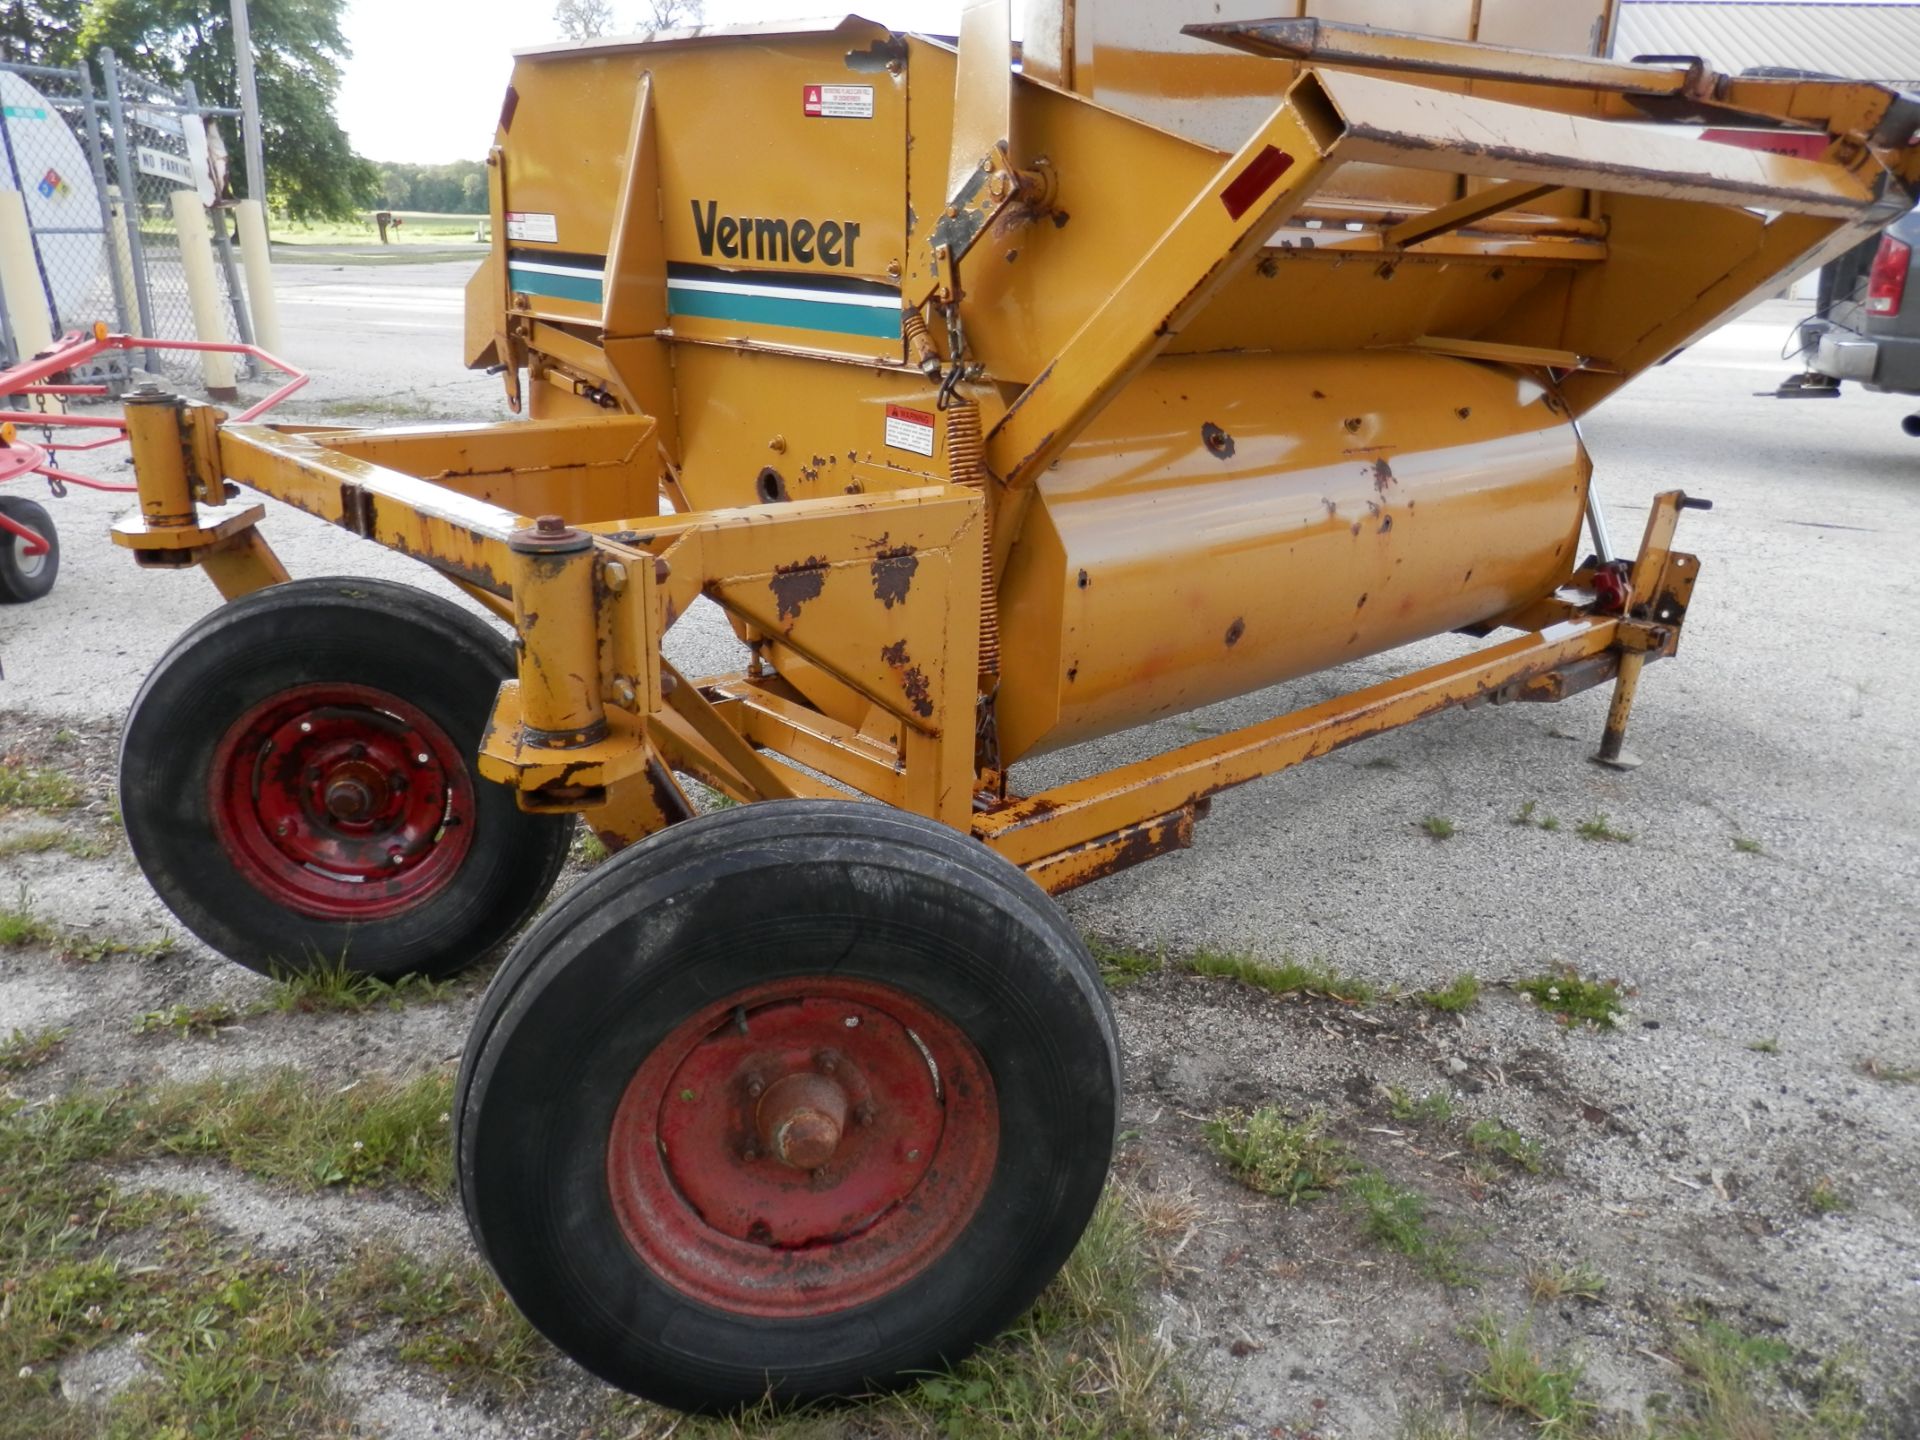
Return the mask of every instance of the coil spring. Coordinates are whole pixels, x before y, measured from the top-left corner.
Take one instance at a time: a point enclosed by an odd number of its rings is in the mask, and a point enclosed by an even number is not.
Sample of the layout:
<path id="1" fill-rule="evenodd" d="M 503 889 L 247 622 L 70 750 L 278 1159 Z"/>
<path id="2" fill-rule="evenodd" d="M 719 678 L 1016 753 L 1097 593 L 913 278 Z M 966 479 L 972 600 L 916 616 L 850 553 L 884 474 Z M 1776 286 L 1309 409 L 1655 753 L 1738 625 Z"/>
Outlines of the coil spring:
<path id="1" fill-rule="evenodd" d="M 949 469 L 952 482 L 987 492 L 982 421 L 978 402 L 958 396 L 946 410 Z M 992 570 L 992 508 L 990 502 L 983 512 L 983 551 L 979 667 L 982 676 L 998 676 L 1000 666 L 997 593 Z"/>

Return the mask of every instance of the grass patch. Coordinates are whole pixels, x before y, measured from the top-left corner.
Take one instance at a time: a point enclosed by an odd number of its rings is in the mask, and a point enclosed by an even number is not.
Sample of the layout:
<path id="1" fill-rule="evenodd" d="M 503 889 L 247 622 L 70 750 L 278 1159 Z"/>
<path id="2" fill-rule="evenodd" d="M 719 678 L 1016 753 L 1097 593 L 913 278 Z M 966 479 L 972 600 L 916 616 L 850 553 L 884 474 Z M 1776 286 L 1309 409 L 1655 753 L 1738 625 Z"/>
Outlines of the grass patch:
<path id="1" fill-rule="evenodd" d="M 177 943 L 171 933 L 146 941 L 128 941 L 113 937 L 88 937 L 72 932 L 58 936 L 60 958 L 66 962 L 89 964 L 116 957 L 128 957 L 136 959 L 153 959 L 167 955 L 176 948 Z"/>
<path id="2" fill-rule="evenodd" d="M 1586 1432 L 1597 1407 L 1578 1392 L 1584 1373 L 1579 1363 L 1562 1357 L 1548 1362 L 1533 1348 L 1528 1326 L 1505 1330 L 1489 1315 L 1470 1328 L 1467 1335 L 1483 1350 L 1484 1367 L 1472 1376 L 1473 1392 L 1482 1400 L 1527 1417 L 1540 1435 L 1559 1437 L 1575 1436 Z"/>
<path id="3" fill-rule="evenodd" d="M 394 1323 L 400 1331 L 397 1358 L 445 1376 L 456 1392 L 477 1390 L 503 1402 L 525 1393 L 555 1353 L 522 1317 L 491 1277 L 474 1264 L 425 1263 L 401 1251 L 383 1247 L 361 1253 L 342 1278 L 342 1293 L 361 1304 L 368 1315 Z"/>
<path id="4" fill-rule="evenodd" d="M 33 944 L 51 943 L 58 938 L 58 932 L 51 924 L 34 914 L 23 894 L 13 905 L 0 907 L 0 947 L 17 947 Z"/>
<path id="5" fill-rule="evenodd" d="M 239 1012 L 225 1002 L 213 1002 L 205 1005 L 191 1007 L 177 1004 L 165 1010 L 150 1011 L 143 1014 L 133 1027 L 133 1034 L 146 1035 L 171 1031 L 180 1036 L 212 1036 L 222 1027 L 235 1023 L 240 1017 Z"/>
<path id="6" fill-rule="evenodd" d="M 401 1185 L 438 1197 L 451 1194 L 453 1181 L 449 1118 L 454 1078 L 450 1072 L 433 1072 L 405 1083 L 370 1077 L 340 1089 L 320 1084 L 302 1072 L 287 1069 L 266 1076 L 226 1077 L 160 1089 L 147 1101 L 143 1117 L 148 1151 L 218 1158 L 247 1173 L 309 1189 Z"/>
<path id="7" fill-rule="evenodd" d="M 610 857 L 611 852 L 606 844 L 590 829 L 583 824 L 578 831 L 571 846 L 571 855 L 574 860 L 589 868 L 596 867 Z"/>
<path id="8" fill-rule="evenodd" d="M 1045 1440 L 1154 1440 L 1193 1434 L 1193 1410 L 1167 1349 L 1143 1328 L 1140 1305 L 1146 1278 L 1145 1237 L 1122 1195 L 1109 1191 L 1067 1265 L 1028 1314 L 1000 1339 L 948 1373 L 933 1376 L 874 1407 L 881 1434 L 895 1429 L 967 1440 L 1017 1436 Z"/>
<path id="9" fill-rule="evenodd" d="M 1551 1303 L 1568 1299 L 1597 1302 L 1605 1292 L 1607 1283 L 1604 1276 L 1583 1260 L 1568 1267 L 1544 1262 L 1529 1265 L 1524 1278 L 1529 1294 L 1535 1303 Z"/>
<path id="10" fill-rule="evenodd" d="M 1112 945 L 1093 937 L 1087 937 L 1087 944 L 1107 988 L 1118 990 L 1160 972 L 1164 967 L 1164 958 L 1124 947 Z"/>
<path id="11" fill-rule="evenodd" d="M 1301 993 L 1317 995 L 1351 1004 L 1366 1004 L 1378 997 L 1373 985 L 1322 966 L 1301 964 L 1290 959 L 1276 965 L 1244 955 L 1202 950 L 1181 961 L 1183 969 L 1198 976 L 1226 979 L 1278 995 Z"/>
<path id="12" fill-rule="evenodd" d="M 71 809 L 79 805 L 83 797 L 79 783 L 64 772 L 33 767 L 19 760 L 0 760 L 0 811 L 24 809 L 44 812 Z"/>
<path id="13" fill-rule="evenodd" d="M 1453 821 L 1446 817 L 1430 814 L 1418 823 L 1418 827 L 1429 837 L 1435 840 L 1446 840 L 1455 835 L 1457 828 Z"/>
<path id="14" fill-rule="evenodd" d="M 76 833 L 68 829 L 43 827 L 24 831 L 0 839 L 0 859 L 27 854 L 38 854 L 59 851 L 75 859 L 98 859 L 110 853 L 112 846 L 105 840 Z"/>
<path id="15" fill-rule="evenodd" d="M 458 982 L 411 974 L 390 981 L 349 969 L 344 955 L 336 960 L 322 960 L 301 971 L 276 970 L 272 988 L 256 1010 L 286 1013 L 357 1012 L 379 1005 L 396 1011 L 414 1003 L 441 1003 L 455 995 Z"/>
<path id="16" fill-rule="evenodd" d="M 1603 813 L 1598 813 L 1593 817 L 1576 825 L 1576 832 L 1582 839 L 1597 842 L 1632 844 L 1635 838 L 1633 834 L 1616 829 L 1609 822 L 1608 816 Z"/>
<path id="17" fill-rule="evenodd" d="M 1389 1087 L 1387 1093 L 1389 1111 L 1394 1119 L 1403 1123 L 1447 1125 L 1453 1121 L 1456 1112 L 1451 1096 L 1444 1092 L 1435 1092 L 1416 1098 L 1400 1087 Z"/>
<path id="18" fill-rule="evenodd" d="M 1378 1171 L 1367 1169 L 1351 1174 L 1342 1189 L 1359 1218 L 1366 1238 L 1411 1259 L 1423 1273 L 1450 1286 L 1465 1283 L 1470 1276 L 1459 1255 L 1459 1244 L 1453 1237 L 1436 1232 L 1428 1220 L 1426 1198 L 1417 1191 L 1396 1184 Z"/>
<path id="19" fill-rule="evenodd" d="M 1860 1399 L 1858 1381 L 1844 1365 L 1829 1360 L 1802 1377 L 1792 1373 L 1793 1348 L 1776 1338 L 1746 1334 L 1708 1318 L 1675 1345 L 1675 1359 L 1684 1372 L 1686 1392 L 1675 1412 L 1659 1418 L 1650 1428 L 1651 1440 L 1858 1440 L 1867 1433 L 1868 1417 Z"/>
<path id="20" fill-rule="evenodd" d="M 1759 841 L 1743 837 L 1736 837 L 1732 839 L 1732 847 L 1737 853 L 1758 855 L 1764 853 L 1763 846 Z"/>
<path id="21" fill-rule="evenodd" d="M 1830 1176 L 1820 1176 L 1809 1188 L 1805 1198 L 1808 1209 L 1813 1213 L 1821 1216 L 1848 1211 L 1851 1207 L 1851 1202 Z"/>
<path id="22" fill-rule="evenodd" d="M 1478 1154 L 1494 1156 L 1530 1174 L 1541 1174 L 1546 1168 L 1545 1152 L 1539 1142 L 1496 1120 L 1483 1118 L 1469 1126 L 1465 1133 L 1466 1144 Z"/>
<path id="23" fill-rule="evenodd" d="M 1568 966 L 1549 973 L 1515 982 L 1513 989 L 1530 998 L 1542 1008 L 1560 1017 L 1564 1024 L 1584 1024 L 1599 1028 L 1616 1028 L 1622 1021 L 1624 992 L 1618 980 L 1595 980 L 1583 978 L 1573 967 Z"/>
<path id="24" fill-rule="evenodd" d="M 1869 1057 L 1860 1062 L 1858 1069 L 1862 1075 L 1882 1083 L 1891 1084 L 1920 1084 L 1920 1068 L 1894 1066 L 1873 1057 Z"/>
<path id="25" fill-rule="evenodd" d="M 286 1265 L 235 1252 L 217 1242 L 189 1202 L 171 1195 L 124 1191 L 99 1175 L 95 1162 L 127 1157 L 145 1144 L 140 1096 L 82 1094 L 38 1106 L 0 1106 L 0 1253 L 5 1253 L 5 1298 L 0 1303 L 0 1436 L 13 1440 L 106 1436 L 111 1440 L 320 1434 L 343 1423 L 326 1396 L 323 1371 L 309 1362 L 329 1352 L 333 1326 L 311 1277 Z M 107 1343 L 135 1344 L 144 1374 L 100 1412 L 70 1405 L 61 1394 L 57 1361 Z"/>
<path id="26" fill-rule="evenodd" d="M 15 1028 L 7 1039 L 0 1041 L 0 1073 L 19 1074 L 42 1065 L 57 1052 L 69 1033 L 66 1029 L 45 1028 L 30 1032 Z"/>
<path id="27" fill-rule="evenodd" d="M 1225 1160 L 1234 1176 L 1254 1191 L 1297 1205 L 1335 1187 L 1351 1163 L 1344 1147 L 1324 1135 L 1325 1118 L 1319 1111 L 1296 1123 L 1277 1107 L 1262 1107 L 1250 1112 L 1232 1110 L 1207 1121 L 1204 1132 L 1211 1147 Z"/>
<path id="28" fill-rule="evenodd" d="M 1529 800 L 1524 802 L 1514 816 L 1510 817 L 1510 824 L 1525 828 L 1535 828 L 1549 832 L 1557 832 L 1560 828 L 1561 823 L 1557 817 L 1550 814 L 1541 815 L 1537 812 L 1538 801 Z"/>
<path id="29" fill-rule="evenodd" d="M 1443 988 L 1419 993 L 1416 997 L 1420 1003 L 1443 1013 L 1460 1014 L 1476 1005 L 1481 992 L 1481 983 L 1477 977 L 1469 973 L 1458 976 Z"/>

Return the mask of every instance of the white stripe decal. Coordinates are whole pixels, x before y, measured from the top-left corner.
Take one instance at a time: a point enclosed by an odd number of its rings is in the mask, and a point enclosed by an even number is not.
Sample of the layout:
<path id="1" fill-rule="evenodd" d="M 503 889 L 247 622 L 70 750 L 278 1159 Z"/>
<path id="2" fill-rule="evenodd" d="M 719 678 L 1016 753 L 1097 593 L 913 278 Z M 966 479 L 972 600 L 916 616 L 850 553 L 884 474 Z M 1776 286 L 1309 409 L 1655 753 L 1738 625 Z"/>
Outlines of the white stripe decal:
<path id="1" fill-rule="evenodd" d="M 745 282 L 713 281 L 670 277 L 667 282 L 669 290 L 688 290 L 857 306 L 880 309 L 899 309 L 900 303 L 898 296 L 796 288 Z"/>
<path id="2" fill-rule="evenodd" d="M 572 267 L 512 258 L 509 262 L 512 268 L 534 273 L 550 274 L 567 278 L 602 280 L 604 273 L 600 268 L 576 266 Z"/>

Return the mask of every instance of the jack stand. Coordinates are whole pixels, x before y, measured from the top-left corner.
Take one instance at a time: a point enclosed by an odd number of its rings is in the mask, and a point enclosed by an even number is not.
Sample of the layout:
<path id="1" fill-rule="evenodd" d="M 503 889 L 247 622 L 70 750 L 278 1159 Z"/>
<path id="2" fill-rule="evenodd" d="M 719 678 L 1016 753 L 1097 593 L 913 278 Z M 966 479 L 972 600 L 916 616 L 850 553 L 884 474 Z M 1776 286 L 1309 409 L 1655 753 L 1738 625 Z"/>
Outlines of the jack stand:
<path id="1" fill-rule="evenodd" d="M 1644 652 L 1630 651 L 1621 655 L 1615 687 L 1599 750 L 1591 757 L 1595 762 L 1619 770 L 1638 769 L 1644 761 L 1624 748 L 1625 735 L 1645 657 Z"/>

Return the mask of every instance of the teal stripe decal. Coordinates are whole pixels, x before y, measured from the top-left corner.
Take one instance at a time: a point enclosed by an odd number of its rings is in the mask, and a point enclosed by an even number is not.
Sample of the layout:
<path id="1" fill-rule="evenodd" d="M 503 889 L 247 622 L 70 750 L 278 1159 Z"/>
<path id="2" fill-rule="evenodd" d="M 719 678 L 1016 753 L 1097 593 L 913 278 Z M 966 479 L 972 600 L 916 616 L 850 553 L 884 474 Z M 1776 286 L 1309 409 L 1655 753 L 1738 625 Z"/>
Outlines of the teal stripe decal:
<path id="1" fill-rule="evenodd" d="M 823 332 L 895 340 L 901 339 L 901 313 L 898 309 L 838 303 L 831 300 L 811 300 L 669 287 L 668 314 L 799 328 Z"/>
<path id="2" fill-rule="evenodd" d="M 583 302 L 598 305 L 603 301 L 603 285 L 599 278 L 585 276 L 565 276 L 529 270 L 509 265 L 511 287 L 519 293 Z"/>

